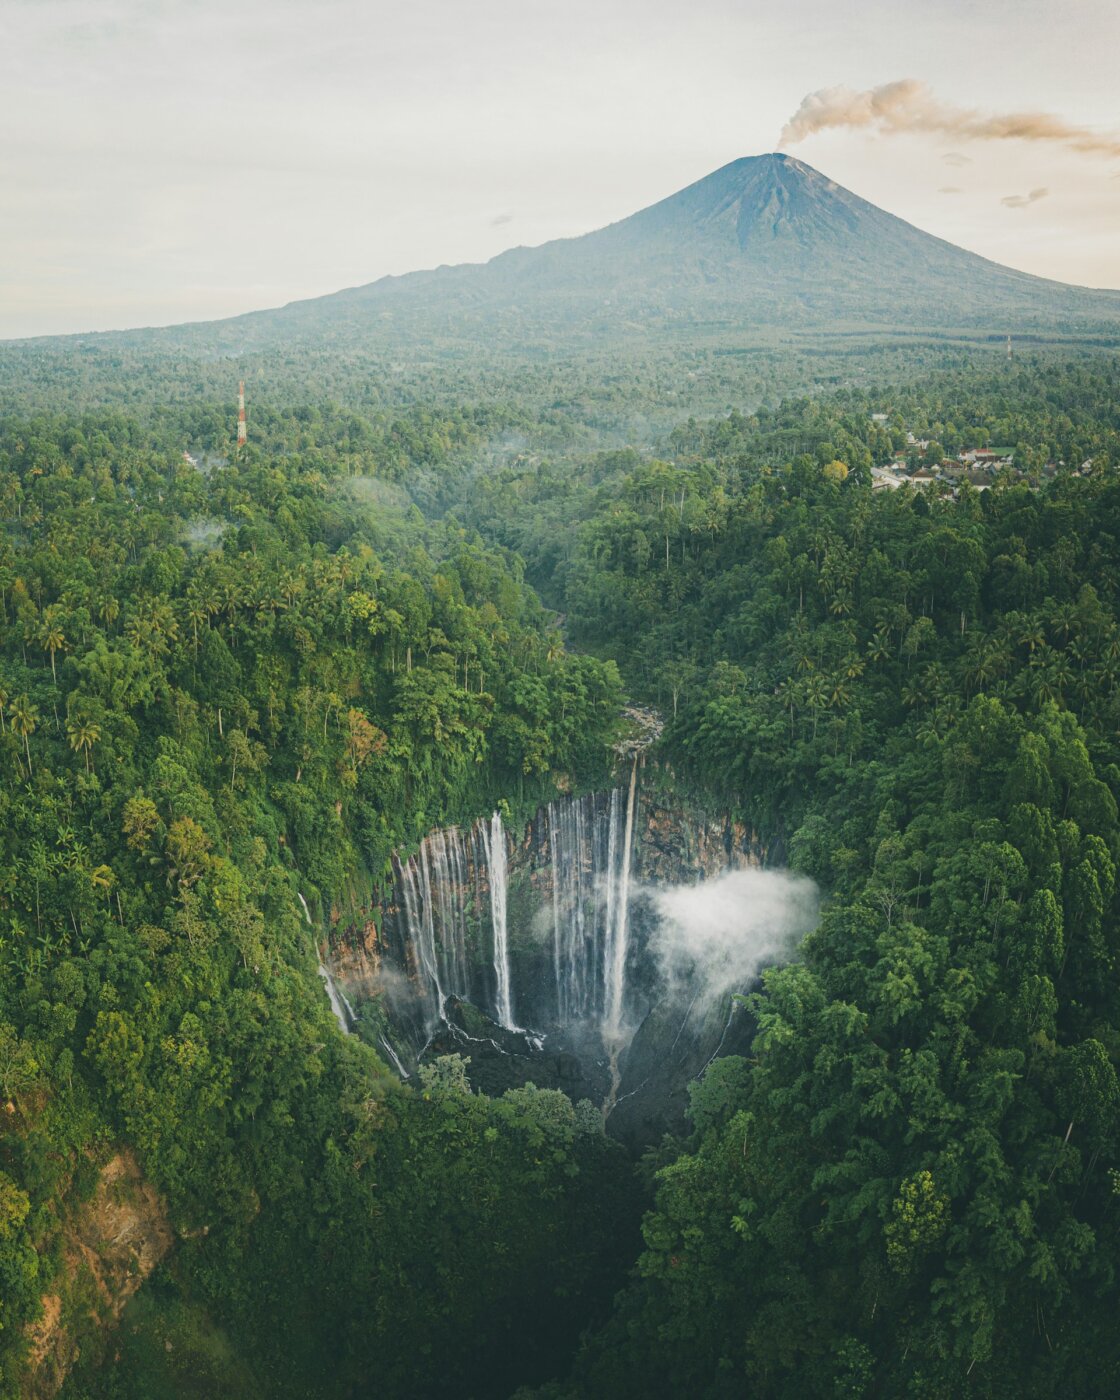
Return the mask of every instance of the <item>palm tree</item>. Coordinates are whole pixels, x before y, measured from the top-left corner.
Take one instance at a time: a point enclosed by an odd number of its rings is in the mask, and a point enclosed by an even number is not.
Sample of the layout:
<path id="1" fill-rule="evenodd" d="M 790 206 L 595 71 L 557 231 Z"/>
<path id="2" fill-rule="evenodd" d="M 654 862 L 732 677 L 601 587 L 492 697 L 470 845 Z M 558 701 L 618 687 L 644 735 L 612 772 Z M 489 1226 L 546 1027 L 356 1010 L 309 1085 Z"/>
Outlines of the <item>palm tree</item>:
<path id="1" fill-rule="evenodd" d="M 790 736 L 792 742 L 794 735 L 795 706 L 798 696 L 798 686 L 792 677 L 779 684 L 774 693 L 783 707 L 788 709 L 790 720 Z M 674 702 L 677 697 L 674 691 Z"/>
<path id="2" fill-rule="evenodd" d="M 289 572 L 284 574 L 281 583 L 281 592 L 289 608 L 293 605 L 296 597 L 304 591 L 304 582 L 299 572 Z"/>
<path id="3" fill-rule="evenodd" d="M 862 675 L 865 668 L 865 664 L 863 660 L 853 653 L 845 662 L 843 667 L 845 677 L 849 680 L 856 680 Z"/>
<path id="4" fill-rule="evenodd" d="M 194 652 L 197 652 L 199 645 L 199 628 L 208 626 L 209 622 L 210 610 L 204 597 L 196 593 L 191 593 L 187 598 L 185 618 L 191 627 Z"/>
<path id="5" fill-rule="evenodd" d="M 114 878 L 114 872 L 108 864 L 101 864 L 90 870 L 90 878 L 93 888 L 104 892 L 108 898 L 112 889 Z"/>
<path id="6" fill-rule="evenodd" d="M 874 663 L 879 663 L 890 659 L 891 653 L 889 642 L 889 627 L 884 623 L 880 623 L 877 627 L 874 635 L 868 645 L 868 657 Z"/>
<path id="7" fill-rule="evenodd" d="M 1025 645 L 1032 654 L 1039 648 L 1046 645 L 1045 631 L 1035 617 L 1031 616 L 1025 622 L 1017 639 L 1020 645 Z"/>
<path id="8" fill-rule="evenodd" d="M 87 776 L 91 770 L 90 752 L 94 743 L 99 742 L 101 735 L 100 726 L 94 722 L 86 719 L 68 721 L 67 728 L 70 745 L 75 751 L 84 751 Z"/>
<path id="9" fill-rule="evenodd" d="M 1071 634 L 1077 627 L 1078 618 L 1077 609 L 1071 604 L 1066 603 L 1054 608 L 1049 619 L 1049 623 L 1054 632 L 1061 635 L 1063 641 L 1068 641 Z"/>
<path id="10" fill-rule="evenodd" d="M 10 706 L 11 725 L 14 732 L 22 736 L 24 740 L 27 759 L 29 776 L 33 772 L 29 744 L 29 737 L 35 731 L 39 717 L 39 713 L 26 694 L 15 697 Z"/>
<path id="11" fill-rule="evenodd" d="M 929 698 L 923 685 L 917 681 L 904 685 L 900 693 L 901 702 L 909 709 L 923 704 Z"/>
<path id="12" fill-rule="evenodd" d="M 61 608 L 53 604 L 44 611 L 43 620 L 37 633 L 41 646 L 49 652 L 52 670 L 52 679 L 57 683 L 55 655 L 57 651 L 66 647 L 66 640 L 60 621 Z"/>
<path id="13" fill-rule="evenodd" d="M 818 673 L 810 677 L 805 683 L 803 693 L 807 704 L 813 713 L 813 729 L 812 736 L 815 741 L 820 712 L 829 703 L 829 689 L 823 677 Z"/>

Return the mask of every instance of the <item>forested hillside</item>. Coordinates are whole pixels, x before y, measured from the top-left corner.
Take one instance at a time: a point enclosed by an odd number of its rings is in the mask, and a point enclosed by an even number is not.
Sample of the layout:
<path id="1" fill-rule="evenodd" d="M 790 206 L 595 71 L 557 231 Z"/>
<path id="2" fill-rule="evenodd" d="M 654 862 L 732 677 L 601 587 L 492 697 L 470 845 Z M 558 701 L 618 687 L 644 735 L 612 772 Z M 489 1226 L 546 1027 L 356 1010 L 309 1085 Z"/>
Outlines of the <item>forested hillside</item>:
<path id="1" fill-rule="evenodd" d="M 527 800 L 555 770 L 585 782 L 601 776 L 621 697 L 614 667 L 567 654 L 513 565 L 467 533 L 367 499 L 314 456 L 248 454 L 206 472 L 151 446 L 133 422 L 120 418 L 8 420 L 0 434 L 0 468 L 6 525 L 0 556 L 3 931 L 0 943 L 0 1346 L 4 1395 L 23 1394 L 24 1323 L 38 1315 L 40 1295 L 61 1295 L 65 1326 L 89 1332 L 82 1279 L 71 1275 L 68 1225 L 113 1143 L 127 1141 L 170 1206 L 178 1284 L 222 1319 L 265 1394 L 347 1394 L 367 1375 L 383 1394 L 416 1394 L 430 1375 L 462 1388 L 544 1367 L 609 1279 L 626 1207 L 617 1197 L 626 1173 L 595 1112 L 529 1088 L 493 1102 L 469 1094 L 454 1064 L 426 1072 L 423 1086 L 403 1088 L 368 1047 L 338 1034 L 316 973 L 316 948 L 335 910 L 382 879 L 391 847 L 410 843 L 434 820 Z M 150 1395 L 142 1376 L 125 1375 L 113 1394 Z M 323 916 L 316 932 L 304 925 L 297 893 Z M 107 1343 L 95 1334 L 79 1338 L 92 1363 Z"/>
<path id="2" fill-rule="evenodd" d="M 757 1397 L 1114 1395 L 1120 1380 L 1114 1313 L 1120 1244 L 1120 1018 L 1116 889 L 1120 846 L 1120 385 L 1114 360 L 1083 357 L 963 365 L 954 354 L 941 369 L 681 422 L 656 450 L 598 450 L 532 403 L 358 413 L 316 399 L 263 413 L 250 448 L 231 458 L 223 404 L 7 417 L 0 426 L 0 764 L 0 1374 L 8 1395 L 27 1393 L 30 1324 L 53 1295 L 82 1353 L 63 1393 L 70 1400 L 195 1396 Z M 745 999 L 756 1032 L 748 1055 L 715 1058 L 690 1086 L 692 1135 L 629 1163 L 594 1106 L 528 1087 L 492 1099 L 470 1092 L 459 1060 L 439 1059 L 403 1085 L 362 1038 L 339 1033 L 317 974 L 316 942 L 388 888 L 388 860 L 434 827 L 501 810 L 513 827 L 551 795 L 608 786 L 623 697 L 659 705 L 666 727 L 650 757 L 659 777 L 759 836 L 826 894 L 820 926 Z M 75 1221 L 109 1156 L 128 1147 L 165 1203 L 175 1246 L 113 1332 L 90 1321 L 89 1281 L 71 1267 Z M 871 468 L 995 447 L 1011 458 L 980 491 L 963 477 L 875 490 Z"/>
<path id="3" fill-rule="evenodd" d="M 609 1327 L 586 1342 L 572 1380 L 547 1395 L 986 1395 L 1113 1394 L 1120 1376 L 1115 1330 L 1120 1119 L 1116 900 L 1120 620 L 1117 614 L 1120 524 L 1115 371 L 1050 369 L 992 380 L 938 380 L 873 402 L 849 396 L 681 432 L 674 464 L 600 458 L 565 493 L 552 483 L 504 482 L 487 502 L 530 555 L 537 546 L 580 640 L 622 656 L 631 677 L 676 712 L 663 744 L 666 759 L 762 829 L 787 833 L 791 862 L 831 890 L 830 908 L 794 966 L 769 972 L 749 1006 L 760 1028 L 750 1058 L 717 1061 L 693 1092 L 693 1142 L 662 1167 L 636 1273 Z M 865 472 L 892 444 L 867 410 L 890 407 L 892 418 L 953 441 L 985 430 L 1040 462 L 1063 453 L 1079 465 L 1039 491 L 1022 478 L 988 490 L 871 492 Z M 537 511 L 584 519 L 569 550 Z"/>

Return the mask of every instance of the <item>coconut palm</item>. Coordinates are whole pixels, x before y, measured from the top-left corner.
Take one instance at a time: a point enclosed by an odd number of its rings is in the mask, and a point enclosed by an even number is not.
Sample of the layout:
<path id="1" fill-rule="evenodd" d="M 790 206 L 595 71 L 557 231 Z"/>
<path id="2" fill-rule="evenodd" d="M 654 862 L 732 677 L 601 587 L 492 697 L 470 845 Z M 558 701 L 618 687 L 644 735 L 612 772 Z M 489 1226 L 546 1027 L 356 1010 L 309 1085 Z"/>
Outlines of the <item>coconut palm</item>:
<path id="1" fill-rule="evenodd" d="M 67 644 L 61 623 L 61 608 L 56 605 L 51 605 L 45 611 L 37 634 L 41 647 L 49 652 L 52 670 L 52 679 L 57 681 L 56 668 L 56 652 L 65 648 Z"/>
<path id="2" fill-rule="evenodd" d="M 40 713 L 25 693 L 15 698 L 11 703 L 9 710 L 12 730 L 23 738 L 27 760 L 29 777 L 33 771 L 29 745 L 29 737 L 36 729 Z"/>
<path id="3" fill-rule="evenodd" d="M 90 755 L 92 746 L 100 740 L 101 736 L 100 726 L 91 720 L 85 719 L 67 721 L 67 731 L 71 748 L 78 752 L 84 752 L 86 771 L 88 775 L 91 770 L 91 762 Z"/>

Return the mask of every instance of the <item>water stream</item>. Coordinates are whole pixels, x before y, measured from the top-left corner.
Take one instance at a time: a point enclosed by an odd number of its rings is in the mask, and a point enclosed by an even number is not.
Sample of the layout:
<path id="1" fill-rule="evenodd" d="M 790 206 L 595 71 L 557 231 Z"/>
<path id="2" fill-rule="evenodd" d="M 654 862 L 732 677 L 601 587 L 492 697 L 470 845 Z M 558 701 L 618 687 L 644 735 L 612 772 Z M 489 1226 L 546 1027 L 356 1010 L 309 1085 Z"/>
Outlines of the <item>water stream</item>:
<path id="1" fill-rule="evenodd" d="M 350 1034 L 352 1025 L 357 1019 L 352 1007 L 345 997 L 339 991 L 329 970 L 323 962 L 316 943 L 316 949 L 318 964 L 318 972 L 324 984 L 332 1011 L 343 1033 Z M 304 895 L 299 891 L 298 896 L 307 924 L 313 928 L 314 924 Z"/>

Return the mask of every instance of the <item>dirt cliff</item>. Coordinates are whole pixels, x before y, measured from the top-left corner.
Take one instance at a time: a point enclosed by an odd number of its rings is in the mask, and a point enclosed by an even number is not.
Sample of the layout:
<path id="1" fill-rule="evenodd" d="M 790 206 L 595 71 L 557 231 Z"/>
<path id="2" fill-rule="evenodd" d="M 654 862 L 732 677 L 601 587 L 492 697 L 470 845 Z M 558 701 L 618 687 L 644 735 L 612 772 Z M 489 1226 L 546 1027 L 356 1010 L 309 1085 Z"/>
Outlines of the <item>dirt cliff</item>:
<path id="1" fill-rule="evenodd" d="M 165 1204 L 152 1185 L 146 1181 L 132 1152 L 126 1148 L 112 1157 L 101 1170 L 94 1192 L 63 1225 L 62 1265 L 43 1301 L 43 1316 L 29 1330 L 30 1351 L 25 1394 L 32 1400 L 46 1400 L 57 1393 L 91 1329 L 115 1325 L 128 1301 L 173 1246 L 174 1236 Z"/>

